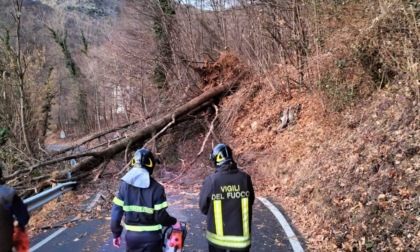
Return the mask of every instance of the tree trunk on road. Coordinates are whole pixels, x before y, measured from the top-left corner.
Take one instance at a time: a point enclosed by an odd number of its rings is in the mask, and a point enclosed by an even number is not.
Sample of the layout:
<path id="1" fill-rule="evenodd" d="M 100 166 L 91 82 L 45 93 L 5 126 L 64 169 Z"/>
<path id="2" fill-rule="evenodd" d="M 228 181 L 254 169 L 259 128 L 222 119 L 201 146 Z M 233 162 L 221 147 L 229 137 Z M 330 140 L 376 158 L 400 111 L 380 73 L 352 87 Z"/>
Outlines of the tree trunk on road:
<path id="1" fill-rule="evenodd" d="M 92 151 L 59 158 L 42 162 L 25 169 L 21 169 L 3 178 L 7 181 L 11 180 L 22 174 L 30 173 L 31 172 L 38 168 L 58 163 L 75 158 L 87 157 L 69 169 L 55 172 L 49 177 L 48 181 L 61 181 L 72 180 L 70 179 L 65 179 L 68 172 L 77 173 L 79 172 L 84 173 L 93 169 L 108 159 L 112 159 L 116 155 L 123 152 L 127 149 L 132 150 L 139 147 L 142 147 L 145 141 L 153 136 L 154 133 L 158 132 L 174 120 L 176 121 L 167 127 L 168 128 L 172 127 L 182 121 L 186 121 L 181 117 L 191 112 L 193 113 L 212 104 L 210 101 L 214 98 L 219 97 L 230 91 L 230 88 L 236 83 L 217 86 L 205 92 L 201 95 L 197 97 L 177 108 L 171 113 L 164 116 L 160 119 L 148 126 L 128 137 L 123 139 L 112 145 L 104 149 L 97 151 Z M 98 136 L 102 134 L 97 134 Z"/>
<path id="2" fill-rule="evenodd" d="M 91 170 L 98 166 L 107 159 L 113 158 L 116 155 L 125 151 L 127 147 L 131 150 L 142 146 L 146 140 L 152 137 L 153 133 L 158 132 L 161 130 L 175 118 L 175 123 L 171 127 L 177 124 L 177 119 L 199 107 L 203 104 L 216 97 L 222 96 L 224 93 L 228 92 L 232 85 L 220 85 L 213 88 L 183 105 L 177 108 L 171 113 L 164 116 L 160 119 L 148 126 L 128 137 L 112 145 L 105 149 L 96 152 L 83 160 L 73 167 L 70 168 L 70 172 L 83 172 Z M 53 179 L 61 179 L 66 177 L 67 170 L 63 170 L 53 175 Z"/>

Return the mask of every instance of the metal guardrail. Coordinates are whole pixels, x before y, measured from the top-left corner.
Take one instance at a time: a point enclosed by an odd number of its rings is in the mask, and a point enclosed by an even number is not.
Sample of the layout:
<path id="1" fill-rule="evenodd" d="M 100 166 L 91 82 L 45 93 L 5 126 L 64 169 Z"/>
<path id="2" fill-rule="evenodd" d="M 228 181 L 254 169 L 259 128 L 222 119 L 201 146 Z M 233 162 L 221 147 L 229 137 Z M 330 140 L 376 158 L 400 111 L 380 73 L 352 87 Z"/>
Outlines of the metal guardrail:
<path id="1" fill-rule="evenodd" d="M 64 193 L 71 190 L 76 186 L 77 182 L 68 182 L 61 184 L 61 183 L 56 186 L 42 192 L 38 194 L 28 198 L 23 201 L 25 205 L 26 204 L 28 211 L 31 211 L 39 208 L 45 204 L 60 196 Z"/>

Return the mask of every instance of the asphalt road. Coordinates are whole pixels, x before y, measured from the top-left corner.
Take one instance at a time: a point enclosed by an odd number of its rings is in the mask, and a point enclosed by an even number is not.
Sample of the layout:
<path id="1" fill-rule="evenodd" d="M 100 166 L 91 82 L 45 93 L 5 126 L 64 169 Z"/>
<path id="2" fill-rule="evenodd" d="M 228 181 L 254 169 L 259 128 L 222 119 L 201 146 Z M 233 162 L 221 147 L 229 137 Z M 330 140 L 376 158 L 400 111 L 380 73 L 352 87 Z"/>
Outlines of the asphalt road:
<path id="1" fill-rule="evenodd" d="M 112 235 L 109 228 L 109 213 L 102 218 L 86 222 L 81 222 L 73 227 L 51 230 L 35 237 L 31 241 L 31 252 L 35 251 L 44 252 L 56 251 L 65 252 L 88 251 L 108 251 L 112 252 L 125 251 L 125 247 L 124 240 L 121 249 L 114 248 L 112 245 Z M 184 251 L 196 252 L 207 251 L 207 242 L 205 236 L 205 216 L 200 213 L 197 203 L 198 194 L 183 192 L 175 194 L 168 192 L 168 201 L 170 204 L 168 211 L 179 220 L 187 223 L 187 227 L 188 233 L 186 238 Z M 282 226 L 273 214 L 260 200 L 256 200 L 253 207 L 252 238 L 252 244 L 251 251 L 255 252 L 260 251 L 270 252 L 273 251 L 280 252 L 297 251 L 292 248 L 291 243 Z"/>

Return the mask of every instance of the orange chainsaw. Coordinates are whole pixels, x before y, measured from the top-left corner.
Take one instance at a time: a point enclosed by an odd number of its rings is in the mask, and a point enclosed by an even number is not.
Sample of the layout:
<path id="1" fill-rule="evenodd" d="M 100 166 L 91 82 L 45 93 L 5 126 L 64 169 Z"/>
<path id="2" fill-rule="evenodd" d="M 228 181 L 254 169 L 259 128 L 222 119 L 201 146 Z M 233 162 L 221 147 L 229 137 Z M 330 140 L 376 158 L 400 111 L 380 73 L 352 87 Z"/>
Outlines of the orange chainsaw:
<path id="1" fill-rule="evenodd" d="M 168 227 L 164 230 L 163 234 L 164 242 L 164 252 L 180 252 L 184 251 L 184 244 L 186 237 L 187 233 L 186 224 L 185 222 L 181 222 L 181 228 L 180 230 L 176 229 L 171 228 L 173 227 Z"/>

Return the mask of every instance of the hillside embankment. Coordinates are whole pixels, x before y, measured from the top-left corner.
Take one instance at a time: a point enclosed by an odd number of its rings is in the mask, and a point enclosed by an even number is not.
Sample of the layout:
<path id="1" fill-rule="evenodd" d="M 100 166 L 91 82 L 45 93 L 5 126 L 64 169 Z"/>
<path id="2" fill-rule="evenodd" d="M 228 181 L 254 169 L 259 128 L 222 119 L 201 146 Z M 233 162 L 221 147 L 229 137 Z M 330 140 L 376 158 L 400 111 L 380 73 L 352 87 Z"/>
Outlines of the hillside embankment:
<path id="1" fill-rule="evenodd" d="M 234 93 L 220 100 L 215 133 L 233 148 L 235 158 L 241 168 L 251 174 L 258 195 L 267 196 L 281 205 L 304 240 L 308 251 L 417 251 L 420 247 L 420 161 L 419 154 L 420 132 L 419 101 L 420 91 L 418 14 L 413 15 L 395 1 L 394 5 L 383 6 L 382 13 L 376 17 L 366 14 L 369 10 L 357 4 L 349 4 L 325 20 L 323 46 L 317 54 L 308 56 L 304 83 L 288 82 L 298 79 L 296 69 L 289 64 L 280 64 L 266 76 L 254 76 L 240 83 Z M 207 133 L 203 131 L 190 137 L 181 138 L 167 145 L 174 153 L 172 162 L 169 155 L 164 157 L 165 163 L 155 174 L 164 182 L 173 180 L 181 170 L 185 174 L 166 186 L 185 186 L 198 189 L 204 176 L 212 172 L 205 152 L 192 166 L 188 167 L 199 151 Z M 103 177 L 116 180 L 114 176 L 104 176 L 111 172 L 119 172 L 112 163 Z M 276 81 L 280 89 L 274 90 L 271 81 Z M 205 151 L 209 151 L 212 144 L 206 143 Z M 242 63 L 239 56 L 233 62 Z M 194 131 L 191 126 L 183 132 Z M 233 59 L 230 54 L 221 55 Z M 213 76 L 210 68 L 207 76 Z"/>
<path id="2" fill-rule="evenodd" d="M 241 112 L 243 116 L 233 125 L 232 136 L 229 141 L 235 149 L 240 163 L 253 177 L 257 189 L 259 193 L 276 199 L 285 209 L 307 242 L 309 251 L 362 251 L 366 250 L 381 251 L 414 251 L 419 245 L 419 201 L 418 197 L 419 183 L 419 109 L 408 89 L 395 90 L 391 87 L 379 91 L 364 101 L 340 114 L 326 114 L 322 100 L 316 93 L 296 92 L 291 100 L 281 101 L 265 87 L 261 89 L 254 99 L 248 101 Z M 300 103 L 300 111 L 296 122 L 281 131 L 276 130 L 281 123 L 279 119 L 283 110 Z"/>
<path id="3" fill-rule="evenodd" d="M 215 131 L 223 136 L 223 140 L 232 146 L 240 166 L 252 175 L 258 193 L 273 198 L 281 204 L 305 240 L 309 251 L 417 251 L 420 247 L 420 181 L 420 130 L 419 101 L 420 97 L 419 54 L 418 47 L 420 36 L 416 23 L 420 14 L 417 7 L 412 14 L 398 1 L 384 6 L 379 16 L 373 17 L 362 14 L 367 10 L 356 4 L 349 4 L 336 14 L 337 18 L 329 19 L 324 28 L 329 31 L 324 41 L 325 50 L 307 58 L 306 83 L 296 84 L 288 80 L 298 80 L 298 72 L 288 64 L 281 64 L 266 76 L 259 76 L 242 83 L 235 94 L 224 98 L 220 104 L 220 122 Z M 273 89 L 272 81 L 284 89 L 277 90 Z"/>
<path id="4" fill-rule="evenodd" d="M 361 18 L 355 20 L 355 16 L 362 17 L 361 10 L 350 6 L 347 14 L 340 16 L 341 24 L 331 28 L 331 36 L 325 42 L 329 50 L 309 58 L 306 85 L 294 86 L 289 93 L 286 87 L 281 94 L 272 89 L 268 79 L 277 80 L 287 87 L 287 78 L 296 78 L 297 74 L 287 65 L 280 65 L 271 74 L 240 89 L 235 95 L 224 100 L 222 104 L 221 121 L 225 123 L 219 129 L 234 149 L 240 166 L 252 175 L 258 193 L 276 199 L 283 207 L 305 240 L 309 251 L 417 251 L 420 247 L 420 178 L 420 119 L 419 112 L 420 78 L 418 68 L 418 52 L 419 32 L 411 26 L 414 17 L 409 15 L 404 19 L 404 7 L 389 5 L 387 11 L 375 19 Z M 283 126 L 282 120 L 286 109 L 292 112 L 293 121 Z"/>

